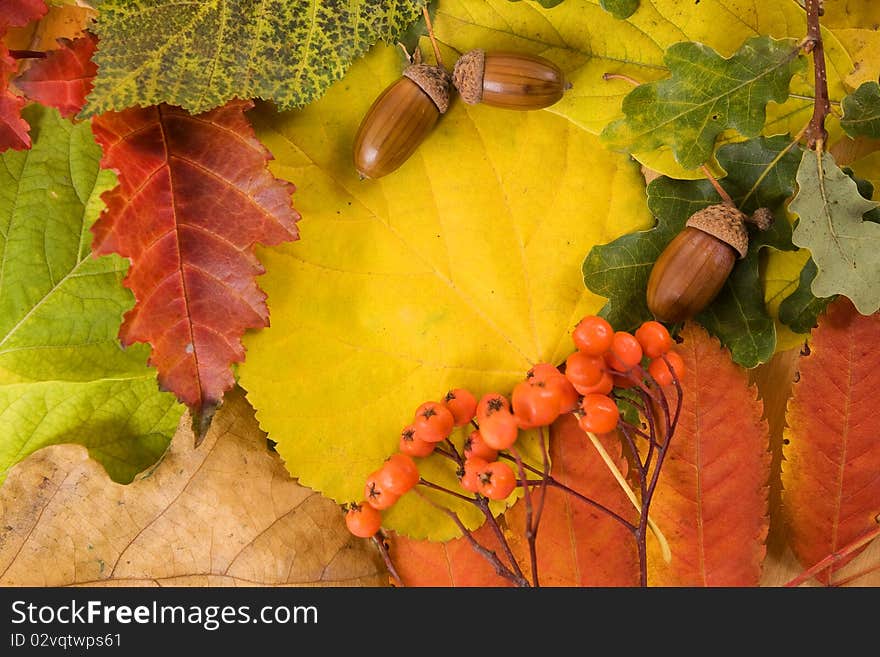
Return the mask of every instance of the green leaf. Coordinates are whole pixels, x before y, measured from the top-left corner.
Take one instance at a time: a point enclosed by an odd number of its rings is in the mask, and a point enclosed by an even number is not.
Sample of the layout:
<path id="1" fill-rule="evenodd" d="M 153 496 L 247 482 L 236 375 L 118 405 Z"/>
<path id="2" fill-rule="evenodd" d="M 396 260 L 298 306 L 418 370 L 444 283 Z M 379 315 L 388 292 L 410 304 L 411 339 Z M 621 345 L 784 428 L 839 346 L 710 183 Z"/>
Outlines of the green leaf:
<path id="1" fill-rule="evenodd" d="M 644 152 L 670 145 L 677 162 L 686 168 L 695 168 L 705 163 L 711 156 L 717 136 L 723 131 L 732 128 L 749 138 L 759 135 L 765 123 L 767 103 L 772 100 L 779 103 L 787 101 L 791 77 L 804 67 L 804 59 L 798 56 L 797 40 L 791 39 L 775 40 L 769 37 L 761 36 L 748 39 L 732 57 L 725 59 L 714 50 L 700 43 L 685 42 L 672 45 L 666 52 L 664 61 L 671 74 L 669 78 L 637 86 L 623 101 L 624 118 L 611 123 L 602 133 L 603 140 L 612 148 L 632 152 Z"/>
<path id="2" fill-rule="evenodd" d="M 621 19 L 625 19 L 632 15 L 639 8 L 639 0 L 600 0 L 601 7 L 610 13 L 616 18 Z"/>
<path id="3" fill-rule="evenodd" d="M 781 208 L 793 191 L 795 175 L 800 157 L 799 147 L 789 149 L 791 142 L 785 135 L 769 138 L 761 138 L 724 146 L 718 150 L 718 160 L 729 174 L 720 182 L 745 213 L 750 213 L 759 207 L 768 207 L 776 212 L 777 220 L 771 228 L 763 233 L 752 231 L 749 255 L 738 262 L 718 297 L 697 319 L 729 348 L 735 361 L 749 368 L 768 359 L 774 351 L 776 335 L 773 321 L 766 309 L 760 277 L 760 249 L 765 246 L 781 250 L 792 250 L 789 225 Z M 593 247 L 582 265 L 586 288 L 609 299 L 600 313 L 619 330 L 631 330 L 652 317 L 646 302 L 647 281 L 654 263 L 671 239 L 682 230 L 689 215 L 720 200 L 708 181 L 682 181 L 661 177 L 648 186 L 648 206 L 658 223 L 650 230 L 629 234 L 607 244 Z"/>
<path id="4" fill-rule="evenodd" d="M 815 263 L 811 257 L 805 264 L 800 274 L 798 287 L 792 294 L 782 301 L 779 308 L 779 319 L 794 331 L 800 333 L 808 333 L 818 323 L 818 318 L 824 311 L 829 302 L 837 297 L 817 298 L 812 292 L 811 287 L 818 271 Z"/>
<path id="5" fill-rule="evenodd" d="M 819 271 L 810 286 L 815 297 L 829 297 L 839 293 L 848 296 L 861 314 L 872 314 L 880 308 L 880 224 L 863 220 L 863 215 L 878 207 L 878 203 L 867 200 L 860 195 L 856 182 L 839 168 L 830 154 L 824 152 L 820 158 L 815 152 L 804 152 L 797 174 L 798 192 L 790 205 L 791 211 L 798 214 L 799 219 L 793 234 L 794 244 L 809 249 Z"/>
<path id="6" fill-rule="evenodd" d="M 880 138 L 880 84 L 874 81 L 864 83 L 854 92 L 843 99 L 842 104 L 844 115 L 840 122 L 846 133 L 852 137 L 863 136 L 871 138 Z"/>
<path id="7" fill-rule="evenodd" d="M 182 410 L 171 395 L 159 392 L 154 371 L 146 366 L 148 350 L 141 346 L 123 350 L 116 337 L 123 313 L 131 307 L 134 298 L 121 284 L 127 267 L 120 257 L 91 257 L 89 228 L 103 207 L 100 195 L 116 185 L 115 174 L 99 169 L 101 150 L 94 141 L 88 123 L 73 124 L 60 118 L 56 110 L 34 105 L 24 112 L 32 128 L 33 148 L 26 152 L 6 151 L 0 158 L 0 323 L 0 481 L 10 467 L 35 450 L 54 443 L 76 442 L 84 445 L 116 481 L 129 481 L 162 454 L 175 430 Z"/>
<path id="8" fill-rule="evenodd" d="M 352 60 L 364 54 L 378 40 L 394 41 L 420 14 L 424 0 L 393 0 L 381 3 L 358 0 L 342 4 L 326 0 L 256 3 L 250 0 L 207 0 L 200 2 L 179 2 L 175 0 L 103 0 L 95 29 L 100 37 L 100 49 L 94 58 L 100 69 L 82 116 L 131 107 L 153 105 L 165 102 L 198 114 L 221 105 L 235 97 L 269 99 L 282 108 L 299 107 L 322 95 L 331 82 L 342 77 Z"/>

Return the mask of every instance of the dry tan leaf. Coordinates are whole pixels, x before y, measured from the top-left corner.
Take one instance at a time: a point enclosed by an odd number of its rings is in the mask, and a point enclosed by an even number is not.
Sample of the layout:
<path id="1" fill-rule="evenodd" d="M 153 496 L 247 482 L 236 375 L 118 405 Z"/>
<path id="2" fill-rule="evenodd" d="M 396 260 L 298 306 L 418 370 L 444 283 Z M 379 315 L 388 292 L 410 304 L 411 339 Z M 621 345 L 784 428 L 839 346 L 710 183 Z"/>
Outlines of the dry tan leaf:
<path id="1" fill-rule="evenodd" d="M 389 583 L 386 570 L 371 544 L 347 533 L 339 506 L 291 480 L 278 456 L 267 449 L 266 440 L 239 388 L 229 394 L 204 443 L 195 451 L 186 416 L 164 459 L 127 485 L 115 484 L 81 446 L 63 445 L 41 449 L 13 468 L 0 492 L 0 586 L 122 585 L 225 586 L 237 585 L 300 586 L 377 586 Z"/>

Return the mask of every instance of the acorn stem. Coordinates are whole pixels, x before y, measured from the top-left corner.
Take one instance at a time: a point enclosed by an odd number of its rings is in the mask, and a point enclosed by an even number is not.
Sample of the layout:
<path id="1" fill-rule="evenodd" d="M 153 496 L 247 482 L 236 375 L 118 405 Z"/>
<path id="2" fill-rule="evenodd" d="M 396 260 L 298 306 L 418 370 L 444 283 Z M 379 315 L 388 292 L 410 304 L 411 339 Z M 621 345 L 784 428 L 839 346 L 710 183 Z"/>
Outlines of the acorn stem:
<path id="1" fill-rule="evenodd" d="M 701 169 L 709 181 L 721 197 L 725 204 L 736 207 L 734 201 L 719 183 L 705 164 L 702 164 Z"/>
<path id="2" fill-rule="evenodd" d="M 423 8 L 423 13 L 429 38 L 431 42 L 437 65 L 442 68 L 445 68 L 442 59 L 439 48 L 436 41 L 430 15 L 426 4 Z"/>

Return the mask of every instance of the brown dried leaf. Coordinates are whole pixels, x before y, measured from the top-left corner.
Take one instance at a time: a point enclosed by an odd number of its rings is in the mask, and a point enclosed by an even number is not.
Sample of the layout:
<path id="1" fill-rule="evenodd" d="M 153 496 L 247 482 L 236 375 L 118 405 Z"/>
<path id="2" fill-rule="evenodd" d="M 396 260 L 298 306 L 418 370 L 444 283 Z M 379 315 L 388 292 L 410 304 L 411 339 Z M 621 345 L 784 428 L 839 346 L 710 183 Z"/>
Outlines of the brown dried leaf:
<path id="1" fill-rule="evenodd" d="M 115 484 L 81 446 L 61 445 L 42 449 L 12 469 L 0 493 L 0 586 L 123 585 L 223 586 L 238 585 L 301 586 L 387 585 L 387 572 L 370 543 L 353 537 L 346 531 L 339 506 L 291 480 L 278 456 L 267 449 L 266 440 L 240 390 L 229 392 L 202 447 L 193 450 L 193 438 L 184 420 L 167 454 L 159 464 L 139 475 L 131 485 Z"/>

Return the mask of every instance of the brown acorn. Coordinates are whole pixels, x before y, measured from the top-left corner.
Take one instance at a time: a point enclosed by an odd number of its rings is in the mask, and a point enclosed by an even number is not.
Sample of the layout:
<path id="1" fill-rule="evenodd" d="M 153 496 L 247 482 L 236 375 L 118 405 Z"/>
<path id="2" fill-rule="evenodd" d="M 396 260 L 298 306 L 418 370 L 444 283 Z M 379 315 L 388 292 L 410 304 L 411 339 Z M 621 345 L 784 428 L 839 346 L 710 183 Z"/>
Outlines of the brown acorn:
<path id="1" fill-rule="evenodd" d="M 564 75 L 556 64 L 540 56 L 509 52 L 487 52 L 481 49 L 474 49 L 461 56 L 456 63 L 453 74 L 453 83 L 464 101 L 469 104 L 481 103 L 501 108 L 519 110 L 535 110 L 550 106 L 561 99 L 565 90 L 570 87 L 565 81 Z"/>
<path id="2" fill-rule="evenodd" d="M 693 317 L 705 308 L 719 293 L 738 258 L 745 258 L 748 248 L 748 236 L 745 223 L 752 223 L 764 231 L 773 221 L 772 213 L 764 207 L 749 217 L 730 204 L 716 204 L 694 213 L 688 220 L 685 228 L 668 244 L 655 263 L 649 277 L 647 292 L 647 305 L 657 320 L 669 323 L 677 323 Z"/>
<path id="3" fill-rule="evenodd" d="M 424 64 L 411 64 L 405 69 L 401 78 L 389 85 L 374 102 L 363 119 L 355 139 L 354 150 L 354 161 L 356 169 L 363 178 L 378 178 L 396 170 L 409 158 L 431 131 L 441 115 L 447 111 L 449 105 L 451 77 L 442 66 L 432 66 Z"/>

